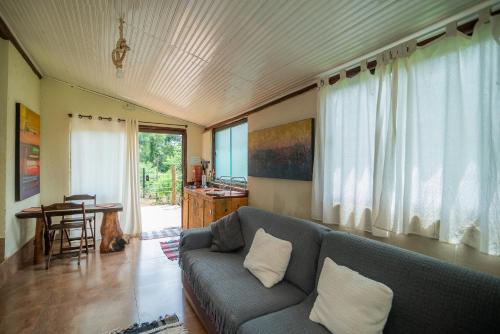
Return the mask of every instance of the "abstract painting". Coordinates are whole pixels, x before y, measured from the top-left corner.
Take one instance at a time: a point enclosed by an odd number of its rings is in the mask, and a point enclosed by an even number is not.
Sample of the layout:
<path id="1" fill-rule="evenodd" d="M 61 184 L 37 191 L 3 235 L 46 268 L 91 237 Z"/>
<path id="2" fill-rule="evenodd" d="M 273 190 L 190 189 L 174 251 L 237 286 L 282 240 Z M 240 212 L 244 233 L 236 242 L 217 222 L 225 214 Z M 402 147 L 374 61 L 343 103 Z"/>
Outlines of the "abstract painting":
<path id="1" fill-rule="evenodd" d="M 40 116 L 20 103 L 16 103 L 16 174 L 15 183 L 16 181 L 15 193 L 16 201 L 20 201 L 37 194 L 40 192 Z"/>
<path id="2" fill-rule="evenodd" d="M 306 119 L 270 128 L 260 130 L 249 133 L 248 143 L 249 147 L 249 165 L 248 172 L 249 176 L 286 179 L 312 181 L 314 142 L 314 119 Z"/>

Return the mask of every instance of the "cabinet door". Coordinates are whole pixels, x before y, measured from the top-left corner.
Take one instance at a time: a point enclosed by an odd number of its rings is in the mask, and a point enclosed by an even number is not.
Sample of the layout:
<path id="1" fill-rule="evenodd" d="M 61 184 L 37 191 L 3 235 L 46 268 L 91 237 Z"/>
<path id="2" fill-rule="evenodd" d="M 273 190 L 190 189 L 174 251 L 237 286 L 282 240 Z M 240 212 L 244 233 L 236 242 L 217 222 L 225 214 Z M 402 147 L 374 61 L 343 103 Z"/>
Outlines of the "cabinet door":
<path id="1" fill-rule="evenodd" d="M 205 200 L 204 203 L 204 221 L 203 225 L 205 226 L 209 226 L 215 219 L 214 220 L 215 214 L 214 205 L 214 201 L 210 200 Z"/>
<path id="2" fill-rule="evenodd" d="M 242 198 L 233 198 L 231 202 L 231 211 L 236 211 L 239 207 L 243 206 L 247 206 L 248 204 L 248 198 L 246 197 Z"/>
<path id="3" fill-rule="evenodd" d="M 204 210 L 204 202 L 202 197 L 196 196 L 196 197 L 193 202 L 194 206 L 193 215 L 193 220 L 192 224 L 193 226 L 189 228 L 198 228 L 203 227 L 203 222 L 204 216 L 203 218 Z"/>
<path id="4" fill-rule="evenodd" d="M 194 196 L 189 196 L 188 201 L 188 229 L 190 229 L 194 227 L 195 211 L 195 200 Z"/>
<path id="5" fill-rule="evenodd" d="M 218 199 L 216 200 L 215 201 L 215 215 L 214 220 L 215 220 L 227 215 L 232 212 L 231 207 L 231 199 Z"/>

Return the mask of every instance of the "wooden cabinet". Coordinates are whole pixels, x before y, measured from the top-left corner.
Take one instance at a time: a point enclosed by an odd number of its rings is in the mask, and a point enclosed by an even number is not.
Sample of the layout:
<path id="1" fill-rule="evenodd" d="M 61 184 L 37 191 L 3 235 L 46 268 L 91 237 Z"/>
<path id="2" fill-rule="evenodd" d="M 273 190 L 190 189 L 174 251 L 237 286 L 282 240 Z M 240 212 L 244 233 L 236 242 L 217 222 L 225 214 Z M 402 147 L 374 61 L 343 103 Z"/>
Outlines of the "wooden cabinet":
<path id="1" fill-rule="evenodd" d="M 212 222 L 236 210 L 241 206 L 248 205 L 248 197 L 246 192 L 227 192 L 223 195 L 215 197 L 207 195 L 205 189 L 195 189 L 185 188 L 184 191 L 182 214 L 183 212 L 182 223 L 182 229 L 188 229 L 208 226 Z"/>

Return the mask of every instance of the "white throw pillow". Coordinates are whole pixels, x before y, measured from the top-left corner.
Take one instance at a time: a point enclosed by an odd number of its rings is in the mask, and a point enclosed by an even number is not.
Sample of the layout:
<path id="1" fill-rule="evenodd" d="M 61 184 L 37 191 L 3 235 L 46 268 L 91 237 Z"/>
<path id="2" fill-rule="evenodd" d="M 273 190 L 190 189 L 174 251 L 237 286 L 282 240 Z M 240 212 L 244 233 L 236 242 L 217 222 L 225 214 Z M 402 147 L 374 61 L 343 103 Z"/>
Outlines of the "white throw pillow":
<path id="1" fill-rule="evenodd" d="M 282 280 L 286 272 L 291 255 L 292 250 L 292 246 L 291 242 L 277 238 L 267 233 L 261 228 L 256 233 L 248 254 L 245 259 L 243 266 L 249 270 L 252 274 L 258 278 L 265 287 L 269 288 Z"/>
<path id="2" fill-rule="evenodd" d="M 322 324 L 330 331 L 336 334 L 367 334 L 382 333 L 392 305 L 393 291 L 386 285 L 368 278 L 346 267 L 338 265 L 329 258 L 325 258 L 317 289 L 318 295 L 310 314 L 309 320 Z"/>

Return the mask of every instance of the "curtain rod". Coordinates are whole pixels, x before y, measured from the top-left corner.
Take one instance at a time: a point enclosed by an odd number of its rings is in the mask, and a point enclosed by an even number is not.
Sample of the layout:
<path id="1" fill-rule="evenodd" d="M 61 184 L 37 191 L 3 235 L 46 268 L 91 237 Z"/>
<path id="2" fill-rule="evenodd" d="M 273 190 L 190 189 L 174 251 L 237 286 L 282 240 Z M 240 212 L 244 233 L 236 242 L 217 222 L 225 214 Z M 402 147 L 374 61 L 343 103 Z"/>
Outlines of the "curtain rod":
<path id="1" fill-rule="evenodd" d="M 71 83 L 54 77 L 48 76 L 44 76 L 44 77 L 58 82 L 66 85 L 72 88 L 76 88 L 80 90 L 94 94 L 102 97 L 107 98 L 125 103 L 127 107 L 129 105 L 140 108 L 147 111 L 158 114 L 164 117 L 174 118 L 175 120 L 184 121 L 184 120 L 174 116 L 170 116 L 161 112 L 133 102 L 120 98 L 110 95 L 106 94 Z M 169 124 L 167 123 L 157 123 L 160 124 Z M 178 126 L 184 126 L 182 123 Z M 125 106 L 124 109 L 128 109 Z M 194 122 L 189 122 L 192 123 Z"/>
<path id="2" fill-rule="evenodd" d="M 358 67 L 361 62 L 367 60 L 376 58 L 376 56 L 386 51 L 415 39 L 421 38 L 430 34 L 438 31 L 450 23 L 457 22 L 473 15 L 475 15 L 485 9 L 493 10 L 493 15 L 498 11 L 493 8 L 498 4 L 498 0 L 489 0 L 480 4 L 476 5 L 432 25 L 397 41 L 384 46 L 380 48 L 343 64 L 337 66 L 316 76 L 316 80 L 326 79 L 330 81 L 329 83 L 332 84 L 333 78 L 337 77 L 340 71 Z"/>
<path id="3" fill-rule="evenodd" d="M 87 115 L 79 114 L 76 116 L 80 119 L 81 119 L 85 118 L 90 120 L 94 119 L 94 116 L 90 115 Z M 98 116 L 97 119 L 100 120 L 112 121 L 113 119 L 112 117 L 108 117 Z M 125 120 L 126 119 L 117 118 L 117 121 L 120 122 L 124 122 Z M 68 117 L 70 118 L 74 117 L 72 113 L 67 113 Z"/>
<path id="4" fill-rule="evenodd" d="M 455 28 L 459 31 L 467 35 L 471 35 L 477 22 L 479 21 L 479 18 L 475 18 L 466 21 Z M 430 43 L 446 34 L 445 32 L 441 32 L 416 42 L 416 45 L 420 47 Z M 356 66 L 348 68 L 345 69 L 346 77 L 350 78 L 355 76 L 361 72 L 361 66 Z M 377 60 L 366 61 L 366 69 L 373 72 L 377 65 Z M 332 85 L 340 80 L 340 74 L 336 74 L 327 78 L 328 84 Z M 500 14 L 500 10 L 496 10 L 489 12 L 490 15 L 493 16 Z"/>
<path id="5" fill-rule="evenodd" d="M 139 121 L 139 123 L 144 124 L 164 125 L 167 126 L 177 126 L 181 127 L 188 128 L 188 125 L 182 124 L 171 123 L 151 122 L 143 121 Z M 91 120 L 95 117 L 91 115 L 87 115 L 79 114 L 76 116 L 80 119 L 81 119 L 85 118 Z M 112 117 L 108 117 L 98 116 L 97 119 L 100 120 L 112 121 L 113 119 Z M 124 122 L 125 120 L 126 119 L 117 118 L 116 120 L 119 122 Z M 68 117 L 71 118 L 73 117 L 73 113 L 67 113 Z"/>

